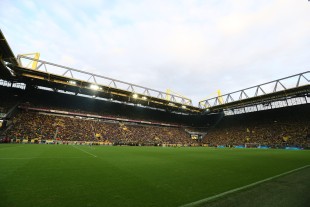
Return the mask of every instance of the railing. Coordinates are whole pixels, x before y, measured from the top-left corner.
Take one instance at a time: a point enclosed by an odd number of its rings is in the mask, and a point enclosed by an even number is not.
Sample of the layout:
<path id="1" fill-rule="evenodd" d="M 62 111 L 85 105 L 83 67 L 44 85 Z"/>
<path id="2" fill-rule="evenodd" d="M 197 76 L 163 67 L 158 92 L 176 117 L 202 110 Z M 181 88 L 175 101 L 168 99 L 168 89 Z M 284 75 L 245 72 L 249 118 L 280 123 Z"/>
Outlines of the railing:
<path id="1" fill-rule="evenodd" d="M 73 79 L 72 80 L 73 85 L 75 81 L 83 81 L 91 83 L 98 87 L 101 86 L 123 90 L 128 91 L 134 94 L 145 96 L 153 97 L 162 99 L 167 100 L 173 105 L 173 103 L 178 103 L 184 105 L 192 106 L 192 100 L 190 99 L 173 94 L 168 94 L 164 92 L 137 85 L 103 76 L 64 66 L 36 59 L 26 56 L 22 55 L 18 55 L 17 58 L 20 67 L 26 68 L 30 70 L 36 70 L 47 73 L 61 76 Z M 30 61 L 37 61 L 37 66 L 33 69 L 28 67 Z"/>
<path id="2" fill-rule="evenodd" d="M 204 109 L 227 104 L 243 100 L 261 96 L 287 90 L 290 89 L 295 88 L 306 85 L 309 85 L 310 75 L 310 70 L 302 73 L 294 75 L 273 81 L 262 84 L 237 91 L 212 98 L 199 102 L 199 108 Z"/>

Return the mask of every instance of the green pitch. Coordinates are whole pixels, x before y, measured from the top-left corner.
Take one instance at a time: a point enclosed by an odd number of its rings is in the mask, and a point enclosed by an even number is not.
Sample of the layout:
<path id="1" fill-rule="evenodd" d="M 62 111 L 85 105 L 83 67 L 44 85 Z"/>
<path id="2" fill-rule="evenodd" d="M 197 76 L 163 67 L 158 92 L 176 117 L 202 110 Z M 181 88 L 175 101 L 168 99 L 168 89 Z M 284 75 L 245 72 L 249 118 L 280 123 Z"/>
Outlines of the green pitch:
<path id="1" fill-rule="evenodd" d="M 310 151 L 267 150 L 257 149 L 229 149 L 197 148 L 131 147 L 76 146 L 66 145 L 25 145 L 1 144 L 0 149 L 0 206 L 16 207 L 20 206 L 43 207 L 81 206 L 85 207 L 100 206 L 179 206 L 209 197 L 271 177 L 310 164 Z"/>

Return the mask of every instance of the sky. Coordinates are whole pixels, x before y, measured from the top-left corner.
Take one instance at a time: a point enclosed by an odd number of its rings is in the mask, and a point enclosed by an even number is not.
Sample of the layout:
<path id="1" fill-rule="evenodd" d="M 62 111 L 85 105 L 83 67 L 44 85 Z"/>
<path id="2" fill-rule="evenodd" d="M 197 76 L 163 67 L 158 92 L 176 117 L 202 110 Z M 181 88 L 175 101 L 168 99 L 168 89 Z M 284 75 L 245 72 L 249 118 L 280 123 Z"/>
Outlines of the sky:
<path id="1" fill-rule="evenodd" d="M 231 92 L 310 70 L 310 2 L 306 0 L 158 0 L 57 0 L 53 1 L 13 0 L 0 0 L 0 27 L 11 47 L 15 55 L 36 52 L 40 52 L 40 59 L 155 89 L 164 92 L 168 88 L 193 100 L 193 104 L 197 107 L 199 101 L 215 96 L 216 91 L 220 89 L 223 94 Z"/>

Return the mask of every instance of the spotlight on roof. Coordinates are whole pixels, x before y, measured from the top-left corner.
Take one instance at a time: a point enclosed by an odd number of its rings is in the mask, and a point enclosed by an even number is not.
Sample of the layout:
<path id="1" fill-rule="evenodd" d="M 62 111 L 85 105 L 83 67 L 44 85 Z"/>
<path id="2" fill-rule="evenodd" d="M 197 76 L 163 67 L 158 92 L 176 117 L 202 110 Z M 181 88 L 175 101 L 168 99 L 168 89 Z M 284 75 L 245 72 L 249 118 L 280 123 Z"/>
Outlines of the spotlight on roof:
<path id="1" fill-rule="evenodd" d="M 174 103 L 170 103 L 167 105 L 171 106 L 175 106 L 175 104 Z"/>
<path id="2" fill-rule="evenodd" d="M 133 94 L 133 96 L 131 96 L 135 99 L 138 98 L 138 94 Z"/>
<path id="3" fill-rule="evenodd" d="M 147 97 L 143 96 L 142 98 L 143 100 L 147 100 Z"/>
<path id="4" fill-rule="evenodd" d="M 76 85 L 76 81 L 69 81 L 70 84 L 75 85 Z"/>
<path id="5" fill-rule="evenodd" d="M 90 89 L 95 90 L 99 90 L 101 88 L 97 85 L 90 85 Z"/>
<path id="6" fill-rule="evenodd" d="M 184 109 L 188 108 L 184 105 L 182 105 L 182 108 Z"/>

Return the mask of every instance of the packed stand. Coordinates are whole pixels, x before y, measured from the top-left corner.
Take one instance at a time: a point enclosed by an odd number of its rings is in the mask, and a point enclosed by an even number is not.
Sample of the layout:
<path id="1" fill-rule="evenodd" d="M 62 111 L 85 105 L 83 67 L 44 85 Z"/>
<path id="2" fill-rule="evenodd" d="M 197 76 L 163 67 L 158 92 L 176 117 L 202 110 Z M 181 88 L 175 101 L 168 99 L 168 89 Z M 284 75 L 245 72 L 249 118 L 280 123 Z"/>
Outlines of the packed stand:
<path id="1" fill-rule="evenodd" d="M 308 108 L 296 107 L 294 112 L 292 109 L 283 109 L 271 111 L 258 112 L 254 113 L 224 117 L 222 121 L 204 137 L 203 142 L 212 146 L 216 146 L 220 145 L 231 146 L 256 144 L 263 145 L 275 148 L 280 148 L 288 146 L 294 146 L 304 148 L 310 148 L 310 124 Z"/>
<path id="2" fill-rule="evenodd" d="M 23 111 L 14 117 L 12 127 L 7 131 L 6 136 L 12 139 L 29 139 L 52 140 L 50 139 L 65 141 L 105 142 L 120 145 L 155 145 L 172 144 L 189 145 L 195 142 L 190 137 L 188 133 L 182 128 L 174 127 L 164 127 L 148 125 L 121 123 L 109 123 L 102 120 L 90 120 L 82 118 L 63 116 L 59 116 L 29 111 Z"/>

